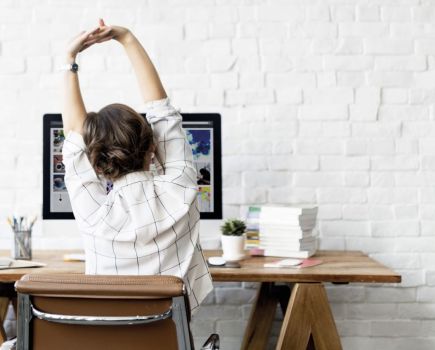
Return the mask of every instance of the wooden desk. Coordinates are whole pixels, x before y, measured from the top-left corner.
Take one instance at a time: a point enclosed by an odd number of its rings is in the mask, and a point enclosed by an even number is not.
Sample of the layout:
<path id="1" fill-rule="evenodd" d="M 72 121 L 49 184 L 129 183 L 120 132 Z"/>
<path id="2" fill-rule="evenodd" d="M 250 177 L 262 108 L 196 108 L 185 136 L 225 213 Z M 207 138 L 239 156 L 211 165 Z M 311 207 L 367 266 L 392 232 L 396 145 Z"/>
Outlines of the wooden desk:
<path id="1" fill-rule="evenodd" d="M 245 333 L 241 349 L 265 349 L 278 303 L 285 314 L 276 349 L 304 350 L 308 349 L 325 350 L 337 350 L 342 349 L 341 343 L 331 311 L 323 283 L 327 282 L 338 283 L 351 283 L 355 282 L 372 283 L 396 283 L 401 282 L 401 276 L 359 251 L 319 251 L 313 258 L 323 260 L 322 264 L 312 267 L 303 269 L 281 268 L 264 268 L 264 263 L 281 259 L 274 257 L 261 257 L 249 258 L 240 262 L 241 268 L 232 269 L 226 268 L 212 268 L 211 271 L 214 281 L 238 281 L 261 282 Z M 291 291 L 284 286 L 275 286 L 274 282 L 285 282 L 292 283 Z M 221 251 L 204 251 L 206 257 L 220 255 Z"/>
<path id="2" fill-rule="evenodd" d="M 362 282 L 367 283 L 397 283 L 401 281 L 401 276 L 361 252 L 355 251 L 320 251 L 314 256 L 324 262 L 320 265 L 304 269 L 276 268 L 265 268 L 263 264 L 280 258 L 262 257 L 249 258 L 241 262 L 241 268 L 211 268 L 210 270 L 214 281 L 238 281 L 261 282 L 243 340 L 242 349 L 265 349 L 272 323 L 274 319 L 278 303 L 284 311 L 284 318 L 278 342 L 277 349 L 285 349 L 304 350 L 308 349 L 327 350 L 342 349 L 341 344 L 329 305 L 323 283 L 327 282 L 340 283 Z M 0 270 L 0 284 L 4 286 L 3 291 L 12 288 L 14 282 L 26 273 L 84 273 L 84 262 L 66 262 L 62 260 L 64 253 L 75 253 L 70 251 L 33 251 L 34 260 L 47 263 L 46 267 L 38 268 Z M 0 319 L 4 319 L 8 298 L 0 298 Z M 204 251 L 205 257 L 222 255 L 220 251 Z M 275 286 L 274 282 L 285 282 L 292 283 L 291 294 L 289 288 L 285 286 Z M 7 251 L 0 251 L 0 256 L 9 255 Z"/>

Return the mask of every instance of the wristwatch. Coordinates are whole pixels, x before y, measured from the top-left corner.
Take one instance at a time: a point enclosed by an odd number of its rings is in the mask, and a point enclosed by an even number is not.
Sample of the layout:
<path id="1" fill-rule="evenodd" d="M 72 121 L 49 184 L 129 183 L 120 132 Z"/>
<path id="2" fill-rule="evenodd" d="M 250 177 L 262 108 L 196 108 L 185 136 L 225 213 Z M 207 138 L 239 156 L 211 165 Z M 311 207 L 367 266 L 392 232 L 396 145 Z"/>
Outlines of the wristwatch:
<path id="1" fill-rule="evenodd" d="M 76 73 L 78 73 L 77 72 L 79 68 L 78 64 L 75 62 L 74 62 L 70 64 L 66 64 L 62 66 L 61 66 L 60 70 L 64 70 L 69 71 Z"/>

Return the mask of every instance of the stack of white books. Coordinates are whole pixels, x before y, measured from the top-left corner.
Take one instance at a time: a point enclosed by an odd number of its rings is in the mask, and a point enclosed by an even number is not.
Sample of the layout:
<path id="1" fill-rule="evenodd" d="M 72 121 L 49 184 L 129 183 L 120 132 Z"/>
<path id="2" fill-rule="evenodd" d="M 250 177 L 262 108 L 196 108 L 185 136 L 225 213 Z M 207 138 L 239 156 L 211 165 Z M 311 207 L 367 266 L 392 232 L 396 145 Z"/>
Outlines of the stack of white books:
<path id="1" fill-rule="evenodd" d="M 246 232 L 245 249 L 249 250 L 252 249 L 259 248 L 259 218 L 261 210 L 261 206 L 249 206 L 246 221 Z"/>
<path id="2" fill-rule="evenodd" d="M 262 206 L 259 218 L 259 247 L 263 252 L 264 256 L 290 257 L 297 258 L 306 258 L 315 254 L 318 246 L 318 241 L 315 229 L 318 208 L 314 206 L 313 207 L 275 206 Z"/>

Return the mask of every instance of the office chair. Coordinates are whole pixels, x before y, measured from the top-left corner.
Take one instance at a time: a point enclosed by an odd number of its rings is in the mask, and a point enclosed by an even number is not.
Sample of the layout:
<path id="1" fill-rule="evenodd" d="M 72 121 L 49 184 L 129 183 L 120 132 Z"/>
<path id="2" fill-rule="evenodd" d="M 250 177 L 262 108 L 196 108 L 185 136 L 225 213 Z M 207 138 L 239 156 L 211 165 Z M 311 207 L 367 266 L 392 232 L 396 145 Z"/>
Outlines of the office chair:
<path id="1" fill-rule="evenodd" d="M 172 276 L 118 276 L 59 274 L 30 274 L 22 277 L 15 285 L 18 295 L 17 350 L 97 350 L 141 349 L 164 350 L 194 350 L 189 327 L 190 311 L 184 285 L 182 279 Z M 214 350 L 219 349 L 219 337 L 213 333 L 201 349 Z"/>

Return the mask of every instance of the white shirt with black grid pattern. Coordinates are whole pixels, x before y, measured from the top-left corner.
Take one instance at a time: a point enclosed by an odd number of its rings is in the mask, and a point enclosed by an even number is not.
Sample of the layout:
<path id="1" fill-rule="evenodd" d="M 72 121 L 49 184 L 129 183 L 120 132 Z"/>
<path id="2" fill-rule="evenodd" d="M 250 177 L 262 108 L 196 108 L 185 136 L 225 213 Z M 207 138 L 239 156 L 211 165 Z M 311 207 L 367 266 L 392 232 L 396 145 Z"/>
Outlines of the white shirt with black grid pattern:
<path id="1" fill-rule="evenodd" d="M 65 165 L 65 180 L 77 224 L 84 238 L 87 274 L 130 275 L 173 275 L 181 277 L 185 282 L 192 311 L 196 311 L 200 303 L 212 289 L 211 277 L 199 243 L 199 229 L 200 215 L 197 199 L 197 176 L 193 161 L 192 152 L 183 129 L 181 116 L 171 104 L 168 97 L 160 100 L 152 101 L 145 104 L 146 117 L 152 127 L 158 152 L 165 169 L 164 174 L 161 167 L 154 175 L 151 171 L 138 171 L 127 174 L 114 182 L 112 191 L 107 194 L 105 181 L 97 176 L 85 152 L 85 146 L 82 135 L 73 131 L 69 132 L 64 142 L 63 151 L 63 161 Z"/>

